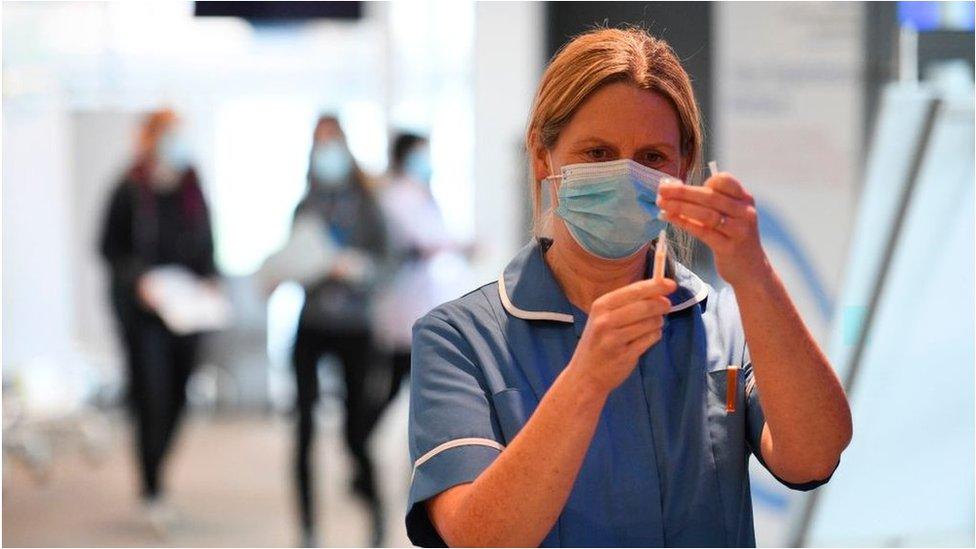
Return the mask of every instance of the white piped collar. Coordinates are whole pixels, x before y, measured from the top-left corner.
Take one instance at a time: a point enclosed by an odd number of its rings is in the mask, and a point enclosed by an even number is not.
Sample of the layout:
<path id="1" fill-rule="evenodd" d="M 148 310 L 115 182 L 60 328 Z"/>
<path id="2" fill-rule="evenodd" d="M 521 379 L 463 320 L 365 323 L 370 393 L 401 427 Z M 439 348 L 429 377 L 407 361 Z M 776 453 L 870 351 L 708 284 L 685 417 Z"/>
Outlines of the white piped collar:
<path id="1" fill-rule="evenodd" d="M 503 307 L 512 316 L 526 320 L 550 321 L 574 324 L 573 309 L 542 256 L 549 243 L 541 240 L 534 240 L 522 248 L 505 269 L 498 279 L 499 296 Z M 668 296 L 672 304 L 669 314 L 689 308 L 705 300 L 708 296 L 709 286 L 696 275 L 680 263 L 669 261 L 667 271 L 678 284 L 678 289 Z"/>

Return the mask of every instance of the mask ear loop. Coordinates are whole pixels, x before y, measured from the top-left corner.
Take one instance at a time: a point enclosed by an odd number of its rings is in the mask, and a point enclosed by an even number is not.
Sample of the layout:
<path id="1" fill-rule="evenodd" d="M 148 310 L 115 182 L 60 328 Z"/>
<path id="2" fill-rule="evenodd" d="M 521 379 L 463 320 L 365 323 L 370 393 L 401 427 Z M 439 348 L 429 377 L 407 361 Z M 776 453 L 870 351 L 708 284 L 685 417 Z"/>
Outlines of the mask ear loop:
<path id="1" fill-rule="evenodd" d="M 554 168 L 553 170 L 553 165 L 551 157 L 551 153 L 547 150 L 547 166 L 551 174 L 545 178 L 544 177 L 544 181 L 553 180 L 560 180 L 564 177 L 560 174 L 556 174 Z"/>
<path id="2" fill-rule="evenodd" d="M 555 185 L 557 181 L 561 181 L 564 177 L 560 174 L 555 174 L 551 154 L 547 148 L 546 155 L 547 165 L 550 175 L 539 181 L 539 186 L 540 200 L 546 199 L 550 202 L 549 206 L 543 214 L 544 219 L 542 223 L 547 227 L 551 224 L 550 216 L 555 215 L 555 195 L 557 194 Z M 547 184 L 552 186 L 552 188 L 547 188 Z"/>
<path id="3" fill-rule="evenodd" d="M 547 192 L 546 184 L 552 185 L 553 191 L 558 191 L 556 185 L 557 181 L 560 182 L 564 177 L 560 174 L 556 174 L 553 168 L 553 164 L 550 152 L 547 149 L 546 154 L 547 166 L 551 174 L 540 181 L 540 192 Z M 553 203 L 552 208 L 556 207 Z"/>

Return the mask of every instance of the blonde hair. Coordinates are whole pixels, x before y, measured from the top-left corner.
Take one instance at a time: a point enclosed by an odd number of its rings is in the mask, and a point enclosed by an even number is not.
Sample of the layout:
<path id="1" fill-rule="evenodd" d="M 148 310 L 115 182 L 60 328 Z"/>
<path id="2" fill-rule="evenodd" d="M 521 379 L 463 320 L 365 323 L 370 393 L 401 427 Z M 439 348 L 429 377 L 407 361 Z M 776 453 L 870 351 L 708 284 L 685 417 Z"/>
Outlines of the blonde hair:
<path id="1" fill-rule="evenodd" d="M 699 110 L 688 75 L 670 45 L 639 28 L 599 28 L 577 36 L 557 52 L 544 72 L 534 101 L 526 136 L 526 142 L 530 157 L 538 144 L 551 150 L 564 128 L 581 104 L 601 86 L 615 82 L 628 82 L 642 89 L 658 93 L 668 99 L 677 112 L 681 141 L 682 166 L 686 171 L 686 183 L 700 185 L 703 134 Z M 533 181 L 532 192 L 534 234 L 540 237 L 544 231 L 545 220 L 552 212 L 543 212 L 541 182 Z M 691 237 L 669 225 L 669 241 L 684 260 L 691 251 Z"/>

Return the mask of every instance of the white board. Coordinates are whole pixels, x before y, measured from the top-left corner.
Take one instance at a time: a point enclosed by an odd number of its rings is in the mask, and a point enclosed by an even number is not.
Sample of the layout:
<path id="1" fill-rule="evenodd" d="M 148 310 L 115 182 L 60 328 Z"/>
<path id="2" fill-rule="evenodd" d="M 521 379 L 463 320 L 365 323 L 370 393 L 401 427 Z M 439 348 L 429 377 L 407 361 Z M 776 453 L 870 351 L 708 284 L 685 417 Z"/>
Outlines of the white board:
<path id="1" fill-rule="evenodd" d="M 974 141 L 972 90 L 957 100 L 944 96 L 897 243 L 850 399 L 854 418 L 854 437 L 832 482 L 824 488 L 815 510 L 807 541 L 809 545 L 973 545 L 974 541 L 974 284 Z M 886 233 L 884 220 L 898 186 L 896 177 L 877 179 L 862 200 L 861 224 L 852 255 L 851 281 L 846 286 L 852 294 L 841 299 L 851 303 L 867 288 L 864 276 L 876 260 Z M 905 94 L 890 92 L 879 124 L 893 133 L 878 137 L 883 141 L 911 140 L 911 133 L 896 132 L 918 112 L 903 105 Z M 899 147 L 877 148 L 870 164 L 880 172 L 905 162 Z M 840 331 L 831 356 L 847 357 L 849 342 Z M 919 101 L 925 100 L 925 91 L 917 92 Z"/>

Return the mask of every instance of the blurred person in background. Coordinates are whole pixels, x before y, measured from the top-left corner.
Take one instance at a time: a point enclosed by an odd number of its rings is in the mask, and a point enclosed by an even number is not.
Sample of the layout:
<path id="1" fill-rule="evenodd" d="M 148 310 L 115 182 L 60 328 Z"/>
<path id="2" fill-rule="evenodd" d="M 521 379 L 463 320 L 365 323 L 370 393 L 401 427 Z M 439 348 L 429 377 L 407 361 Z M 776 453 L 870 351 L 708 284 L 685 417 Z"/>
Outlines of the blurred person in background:
<path id="1" fill-rule="evenodd" d="M 135 159 L 113 191 L 104 221 L 99 249 L 111 273 L 111 301 L 125 353 L 128 372 L 128 402 L 135 421 L 136 447 L 141 476 L 141 489 L 147 521 L 159 533 L 163 533 L 175 515 L 163 498 L 162 468 L 185 406 L 187 381 L 196 363 L 200 335 L 173 333 L 156 312 L 159 302 L 150 285 L 150 273 L 159 266 L 181 266 L 199 277 L 215 281 L 214 248 L 208 209 L 176 115 L 172 110 L 160 110 L 147 116 L 140 130 Z"/>
<path id="2" fill-rule="evenodd" d="M 391 144 L 389 174 L 379 192 L 379 201 L 389 229 L 392 256 L 396 262 L 396 271 L 390 284 L 384 287 L 377 300 L 375 325 L 377 329 L 376 340 L 386 356 L 384 363 L 390 370 L 390 390 L 384 404 L 384 410 L 397 395 L 404 379 L 410 371 L 410 350 L 413 324 L 432 308 L 450 298 L 450 281 L 441 273 L 435 271 L 434 259 L 443 254 L 466 249 L 448 236 L 440 210 L 431 192 L 430 183 L 432 171 L 428 138 L 405 131 L 396 135 Z"/>
<path id="3" fill-rule="evenodd" d="M 295 467 L 303 545 L 316 546 L 314 482 L 310 462 L 314 430 L 314 409 L 319 395 L 318 362 L 325 355 L 332 355 L 339 360 L 345 387 L 345 409 L 344 438 L 354 460 L 353 492 L 364 499 L 369 508 L 372 522 L 372 546 L 380 545 L 383 535 L 383 515 L 375 482 L 373 461 L 367 450 L 367 441 L 377 421 L 381 399 L 371 384 L 376 360 L 370 313 L 374 290 L 386 261 L 387 237 L 382 215 L 367 178 L 351 154 L 337 118 L 327 115 L 320 118 L 315 128 L 308 177 L 308 191 L 296 208 L 295 221 L 307 216 L 318 220 L 332 245 L 330 268 L 326 274 L 305 285 L 305 302 L 300 315 L 293 353 L 294 372 L 296 377 L 298 425 Z"/>

